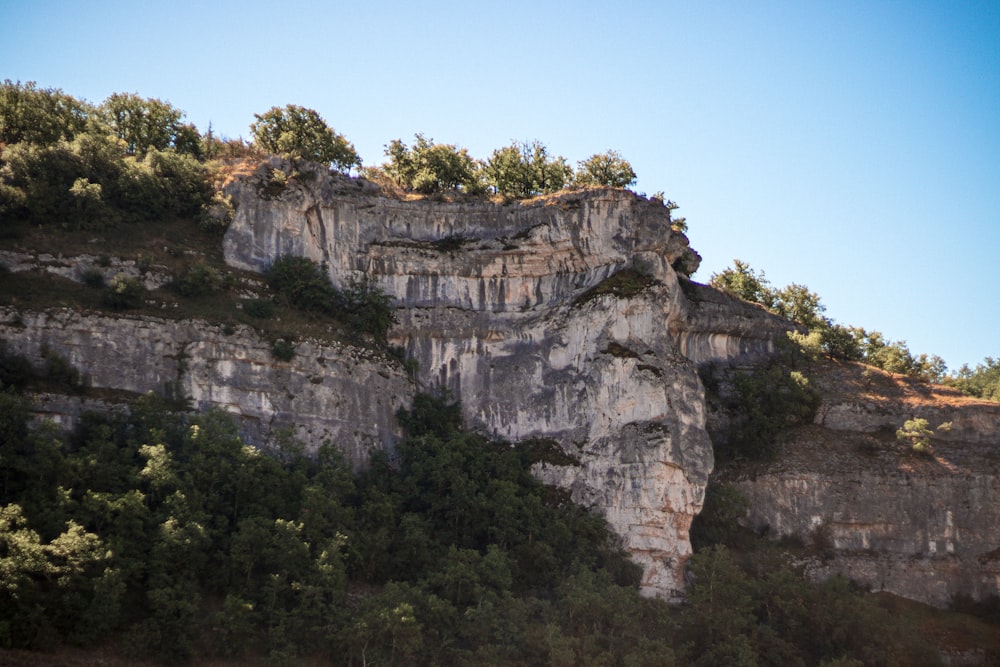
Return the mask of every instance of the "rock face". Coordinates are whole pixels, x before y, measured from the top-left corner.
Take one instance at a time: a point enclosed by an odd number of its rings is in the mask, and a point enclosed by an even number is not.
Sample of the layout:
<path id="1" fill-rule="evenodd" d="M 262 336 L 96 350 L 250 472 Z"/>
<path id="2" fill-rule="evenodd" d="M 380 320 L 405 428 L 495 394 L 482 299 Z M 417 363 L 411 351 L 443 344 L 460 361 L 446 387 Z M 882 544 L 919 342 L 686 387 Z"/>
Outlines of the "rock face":
<path id="1" fill-rule="evenodd" d="M 37 367 L 44 367 L 44 351 L 58 354 L 80 372 L 89 387 L 140 394 L 148 392 L 189 399 L 196 409 L 220 408 L 238 417 L 245 440 L 265 446 L 278 429 L 292 429 L 297 437 L 315 446 L 327 439 L 341 447 L 353 461 L 363 462 L 373 448 L 390 447 L 397 436 L 393 415 L 398 407 L 408 404 L 414 390 L 405 373 L 382 356 L 350 346 L 321 345 L 307 341 L 299 342 L 292 362 L 274 361 L 269 344 L 245 327 L 229 332 L 203 322 L 166 320 L 161 318 L 88 315 L 67 309 L 38 312 L 22 312 L 0 308 L 0 336 L 12 352 L 24 355 Z M 69 425 L 78 408 L 71 401 L 46 397 L 39 403 L 39 411 Z"/>
<path id="2" fill-rule="evenodd" d="M 838 571 L 869 587 L 940 606 L 947 605 L 955 593 L 982 599 L 1000 591 L 1000 404 L 973 401 L 936 388 L 869 370 L 846 366 L 835 369 L 836 378 L 821 377 L 825 397 L 814 424 L 796 432 L 784 446 L 778 461 L 763 467 L 725 474 L 750 500 L 749 522 L 760 531 L 766 527 L 770 535 L 794 535 L 817 544 L 826 557 L 810 565 L 811 574 L 822 579 Z M 912 417 L 927 418 L 932 428 L 946 421 L 953 422 L 950 432 L 939 432 L 933 441 L 933 457 L 917 453 L 906 443 L 896 441 L 895 430 Z"/>
<path id="3" fill-rule="evenodd" d="M 413 379 L 385 354 L 346 345 L 299 341 L 292 361 L 276 361 L 269 344 L 251 330 L 145 316 L 115 316 L 60 309 L 32 313 L 0 308 L 0 341 L 41 367 L 47 350 L 65 358 L 94 388 L 136 393 L 152 392 L 189 400 L 197 409 L 220 408 L 236 416 L 248 441 L 265 447 L 285 427 L 312 448 L 329 439 L 361 466 L 375 448 L 391 449 L 400 434 L 393 414 L 419 391 L 447 390 L 461 401 L 466 426 L 513 442 L 544 438 L 562 449 L 571 465 L 538 463 L 534 473 L 605 517 L 644 571 L 643 593 L 674 599 L 683 589 L 683 566 L 691 551 L 688 535 L 714 465 L 698 365 L 719 361 L 741 366 L 772 354 L 791 325 L 761 309 L 684 278 L 674 267 L 692 271 L 698 260 L 682 234 L 671 231 L 669 212 L 661 203 L 615 189 L 580 190 L 519 204 L 404 201 L 384 196 L 375 185 L 274 159 L 226 186 L 237 210 L 224 242 L 227 263 L 259 272 L 281 255 L 299 255 L 323 262 L 336 285 L 367 275 L 396 300 L 398 324 L 390 331 L 390 343 L 403 347 L 418 369 Z M 822 546 L 827 558 L 810 566 L 818 578 L 839 570 L 875 588 L 942 605 L 955 592 L 980 597 L 1000 592 L 1000 405 L 976 403 L 856 367 L 833 366 L 817 380 L 824 398 L 815 423 L 792 434 L 778 462 L 725 473 L 751 499 L 750 523 L 775 535 L 796 535 Z M 84 256 L 67 259 L 6 252 L 0 259 L 11 270 L 45 271 L 79 281 L 97 268 L 128 272 L 131 267 Z M 935 458 L 920 456 L 894 439 L 895 429 L 914 416 L 954 425 L 935 445 Z M 83 408 L 114 409 L 114 391 L 88 397 L 39 395 L 35 409 L 68 425 Z M 290 174 L 285 180 L 269 178 L 275 168 Z M 154 288 L 171 278 L 157 273 Z"/>
<path id="4" fill-rule="evenodd" d="M 683 588 L 682 565 L 690 553 L 687 527 L 700 509 L 713 456 L 704 425 L 704 397 L 694 362 L 683 352 L 697 350 L 696 359 L 735 351 L 688 319 L 691 306 L 672 265 L 694 258 L 683 235 L 671 231 L 668 211 L 662 204 L 616 189 L 575 191 L 523 204 L 405 202 L 365 192 L 365 186 L 317 171 L 295 179 L 273 200 L 259 196 L 269 170 L 283 165 L 273 161 L 254 178 L 236 182 L 227 189 L 238 209 L 224 242 L 227 262 L 238 268 L 262 270 L 281 254 L 301 255 L 325 263 L 335 284 L 366 273 L 397 301 L 399 322 L 389 336 L 419 363 L 418 384 L 426 390 L 446 389 L 461 400 L 467 426 L 515 442 L 530 438 L 552 439 L 580 465 L 536 465 L 539 478 L 568 490 L 574 500 L 603 513 L 645 572 L 642 588 L 646 594 L 673 597 Z"/>

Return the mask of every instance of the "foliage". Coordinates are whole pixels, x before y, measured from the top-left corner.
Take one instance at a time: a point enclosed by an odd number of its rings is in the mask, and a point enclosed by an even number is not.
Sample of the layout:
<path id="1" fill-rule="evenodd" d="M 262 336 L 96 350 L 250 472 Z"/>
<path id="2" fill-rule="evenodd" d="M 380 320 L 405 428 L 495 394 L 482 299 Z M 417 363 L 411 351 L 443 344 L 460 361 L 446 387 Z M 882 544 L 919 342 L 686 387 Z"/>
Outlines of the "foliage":
<path id="1" fill-rule="evenodd" d="M 265 299 L 255 299 L 242 300 L 242 311 L 251 317 L 264 320 L 271 319 L 274 315 L 274 305 L 272 301 Z"/>
<path id="2" fill-rule="evenodd" d="M 626 188 L 634 184 L 636 180 L 636 175 L 629 162 L 622 157 L 618 151 L 608 150 L 606 153 L 593 155 L 587 159 L 578 163 L 578 169 L 574 177 L 574 184 L 588 186 L 605 186 L 619 188 Z"/>
<path id="3" fill-rule="evenodd" d="M 983 362 L 977 365 L 975 369 L 970 369 L 967 365 L 963 365 L 958 372 L 945 378 L 945 383 L 958 389 L 966 394 L 987 400 L 1000 401 L 1000 359 L 987 357 Z"/>
<path id="4" fill-rule="evenodd" d="M 282 338 L 275 340 L 272 344 L 272 353 L 275 358 L 281 361 L 287 362 L 292 360 L 295 355 L 295 350 L 294 343 L 286 339 Z"/>
<path id="5" fill-rule="evenodd" d="M 377 342 L 384 342 L 389 329 L 396 321 L 391 298 L 372 280 L 367 276 L 349 280 L 342 293 L 342 302 L 348 327 L 356 335 L 366 335 L 371 337 Z"/>
<path id="6" fill-rule="evenodd" d="M 79 371 L 61 354 L 43 345 L 41 350 L 44 366 L 43 375 L 46 380 L 72 392 L 80 391 L 83 387 Z"/>
<path id="7" fill-rule="evenodd" d="M 6 341 L 0 339 L 0 391 L 6 388 L 22 389 L 35 377 L 36 373 L 30 362 L 25 356 L 9 350 Z"/>
<path id="8" fill-rule="evenodd" d="M 264 274 L 269 285 L 285 303 L 309 313 L 318 314 L 332 314 L 339 308 L 341 296 L 331 283 L 325 267 L 305 257 L 288 255 L 277 257 Z"/>
<path id="9" fill-rule="evenodd" d="M 103 301 L 105 305 L 115 310 L 135 309 L 141 307 L 146 291 L 143 284 L 139 279 L 122 274 L 118 274 L 112 278 L 103 293 Z"/>
<path id="10" fill-rule="evenodd" d="M 208 202 L 204 204 L 199 219 L 200 225 L 203 229 L 222 233 L 227 229 L 235 217 L 236 209 L 231 196 L 216 191 Z"/>
<path id="11" fill-rule="evenodd" d="M 763 271 L 757 272 L 746 263 L 734 258 L 734 267 L 712 275 L 710 279 L 710 285 L 734 295 L 748 302 L 761 304 L 766 308 L 771 308 L 774 304 L 775 294 Z"/>
<path id="12" fill-rule="evenodd" d="M 745 517 L 749 508 L 749 502 L 736 486 L 727 484 L 709 483 L 705 493 L 705 500 L 702 510 L 695 518 L 691 527 L 690 536 L 693 548 L 698 550 L 719 544 L 734 547 L 739 545 L 746 532 L 739 523 Z"/>
<path id="13" fill-rule="evenodd" d="M 203 296 L 219 290 L 222 286 L 223 280 L 221 273 L 215 268 L 202 261 L 196 263 L 187 269 L 182 277 L 174 282 L 173 287 L 181 295 L 189 298 Z"/>
<path id="14" fill-rule="evenodd" d="M 346 173 L 352 168 L 361 165 L 361 160 L 354 148 L 343 136 L 333 131 L 315 110 L 289 104 L 284 107 L 274 107 L 262 114 L 255 114 L 256 121 L 249 127 L 256 143 L 263 151 L 333 166 L 337 170 Z"/>
<path id="15" fill-rule="evenodd" d="M 938 355 L 914 355 L 903 341 L 891 341 L 880 332 L 839 325 L 823 315 L 826 309 L 818 296 L 803 285 L 791 284 L 782 289 L 775 289 L 767 280 L 763 271 L 758 272 L 736 258 L 733 268 L 712 275 L 710 284 L 747 301 L 760 304 L 773 313 L 802 325 L 819 336 L 819 345 L 823 352 L 833 357 L 866 363 L 890 372 L 899 373 L 932 382 L 940 382 L 944 377 L 945 363 Z"/>
<path id="16" fill-rule="evenodd" d="M 129 93 L 113 93 L 97 109 L 98 116 L 107 125 L 113 136 L 122 141 L 126 155 L 142 157 L 151 151 L 164 151 L 171 149 L 178 153 L 200 157 L 201 143 L 200 135 L 194 125 L 182 123 L 184 113 L 166 102 L 153 98 L 145 98 Z"/>
<path id="17" fill-rule="evenodd" d="M 733 391 L 727 406 L 732 418 L 728 433 L 725 438 L 716 443 L 716 454 L 723 461 L 736 459 L 769 460 L 777 453 L 781 434 L 790 428 L 811 422 L 820 403 L 820 395 L 802 372 L 791 368 L 779 359 L 752 370 L 736 371 L 731 378 Z"/>
<path id="18" fill-rule="evenodd" d="M 566 186 L 572 178 L 572 169 L 561 156 L 551 157 L 548 150 L 540 141 L 529 142 L 514 142 L 508 146 L 494 151 L 484 167 L 484 174 L 487 185 L 493 188 L 497 194 L 523 199 L 537 195 L 555 192 Z"/>
<path id="19" fill-rule="evenodd" d="M 681 620 L 681 632 L 689 641 L 683 648 L 680 657 L 684 664 L 699 665 L 854 665 L 885 664 L 940 665 L 937 651 L 900 619 L 863 594 L 845 579 L 837 576 L 819 584 L 808 584 L 791 563 L 792 559 L 764 546 L 739 554 L 719 544 L 703 550 L 692 557 L 689 568 L 693 581 L 688 598 L 689 607 Z"/>
<path id="20" fill-rule="evenodd" d="M 324 266 L 304 257 L 287 255 L 276 258 L 265 274 L 270 286 L 285 303 L 303 311 L 318 316 L 337 316 L 346 326 L 351 335 L 373 338 L 377 344 L 385 343 L 386 333 L 395 321 L 391 298 L 382 291 L 375 282 L 366 276 L 349 280 L 342 293 L 333 286 Z"/>
<path id="21" fill-rule="evenodd" d="M 22 143 L 4 149 L 0 178 L 8 195 L 2 204 L 11 216 L 39 224 L 58 224 L 73 228 L 100 228 L 124 219 L 149 219 L 167 215 L 196 216 L 211 197 L 204 166 L 193 157 L 172 150 L 149 150 L 141 159 L 125 155 L 122 143 L 107 134 L 84 132 L 70 142 L 62 140 L 50 145 Z"/>
<path id="22" fill-rule="evenodd" d="M 368 469 L 355 476 L 336 448 L 326 444 L 308 458 L 296 441 L 282 436 L 268 455 L 244 445 L 227 414 L 175 415 L 150 395 L 133 403 L 127 412 L 113 416 L 85 415 L 68 441 L 28 426 L 27 404 L 17 395 L 0 393 L 0 647 L 52 648 L 63 642 L 87 646 L 126 636 L 136 659 L 207 662 L 219 656 L 246 662 L 363 664 L 561 664 L 584 665 L 863 664 L 925 664 L 933 652 L 895 618 L 839 578 L 816 586 L 803 579 L 786 558 L 725 528 L 717 535 L 746 547 L 741 553 L 707 542 L 689 561 L 692 580 L 687 603 L 679 609 L 637 594 L 638 570 L 626 561 L 603 521 L 541 486 L 518 449 L 461 430 L 459 404 L 422 394 L 399 417 L 407 432 L 393 459 L 376 453 Z M 738 517 L 742 503 L 735 492 L 709 493 L 708 506 L 717 506 L 719 526 Z"/>
<path id="23" fill-rule="evenodd" d="M 643 270 L 634 268 L 626 268 L 618 271 L 579 296 L 573 303 L 577 306 L 604 295 L 613 295 L 619 298 L 629 298 L 635 296 L 655 282 L 654 278 Z"/>
<path id="24" fill-rule="evenodd" d="M 41 146 L 52 145 L 60 141 L 71 141 L 86 129 L 88 118 L 94 113 L 91 106 L 64 93 L 58 89 L 39 89 L 34 82 L 11 82 L 8 78 L 0 86 L 0 144 L 12 145 L 24 142 Z"/>
<path id="25" fill-rule="evenodd" d="M 930 430 L 928 420 L 921 418 L 915 418 L 906 421 L 902 427 L 896 431 L 897 440 L 908 442 L 914 452 L 921 454 L 932 455 L 934 451 L 930 441 L 935 431 L 946 432 L 951 429 L 951 422 L 945 422 L 941 424 L 934 430 Z"/>
<path id="26" fill-rule="evenodd" d="M 452 190 L 476 193 L 483 191 L 478 162 L 469 156 L 466 149 L 458 149 L 455 145 L 434 143 L 433 139 L 428 139 L 418 133 L 411 148 L 397 138 L 386 147 L 385 154 L 390 160 L 382 166 L 382 170 L 397 186 L 427 194 Z"/>

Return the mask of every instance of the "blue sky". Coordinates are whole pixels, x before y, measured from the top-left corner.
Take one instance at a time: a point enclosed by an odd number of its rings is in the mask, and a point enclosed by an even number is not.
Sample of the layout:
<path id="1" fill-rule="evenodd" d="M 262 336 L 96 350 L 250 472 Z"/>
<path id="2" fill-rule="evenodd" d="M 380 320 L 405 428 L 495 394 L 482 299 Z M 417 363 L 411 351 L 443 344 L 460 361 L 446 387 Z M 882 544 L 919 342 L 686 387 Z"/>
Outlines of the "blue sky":
<path id="1" fill-rule="evenodd" d="M 229 137 L 246 136 L 254 113 L 291 103 L 313 108 L 354 144 L 367 165 L 381 163 L 385 143 L 421 132 L 438 141 L 460 145 L 481 159 L 510 141 L 538 139 L 573 163 L 610 148 L 621 151 L 638 173 L 637 192 L 666 192 L 689 222 L 691 243 L 705 258 L 695 278 L 704 282 L 740 257 L 780 287 L 795 281 L 819 293 L 835 321 L 881 331 L 915 351 L 941 355 L 952 369 L 1000 355 L 1000 67 L 1000 2 L 893 1 L 697 2 L 415 2 L 55 2 L 0 3 L 0 78 L 36 82 L 98 103 L 113 92 L 133 92 L 170 101 L 198 126 Z"/>

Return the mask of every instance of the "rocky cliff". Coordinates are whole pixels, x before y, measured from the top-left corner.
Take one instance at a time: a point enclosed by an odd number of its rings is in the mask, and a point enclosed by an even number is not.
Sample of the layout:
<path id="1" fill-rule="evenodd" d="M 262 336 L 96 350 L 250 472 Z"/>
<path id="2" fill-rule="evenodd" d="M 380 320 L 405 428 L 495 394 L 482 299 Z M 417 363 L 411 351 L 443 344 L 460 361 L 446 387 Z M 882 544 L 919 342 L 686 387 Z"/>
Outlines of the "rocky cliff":
<path id="1" fill-rule="evenodd" d="M 712 449 L 704 427 L 704 400 L 694 361 L 752 350 L 765 352 L 779 323 L 756 330 L 757 342 L 734 343 L 740 332 L 714 326 L 711 314 L 697 315 L 673 266 L 694 270 L 697 259 L 683 235 L 671 230 L 669 212 L 661 203 L 613 189 L 582 190 L 524 203 L 507 204 L 406 201 L 380 196 L 351 181 L 316 172 L 298 176 L 272 200 L 260 197 L 270 169 L 283 167 L 277 161 L 227 188 L 238 210 L 225 239 L 226 260 L 233 266 L 261 271 L 282 254 L 302 255 L 324 263 L 337 284 L 365 273 L 397 300 L 399 322 L 389 336 L 418 364 L 417 383 L 428 391 L 446 389 L 461 400 L 467 426 L 514 442 L 542 437 L 556 443 L 577 465 L 538 464 L 536 472 L 543 480 L 568 490 L 574 500 L 604 514 L 645 571 L 644 592 L 671 597 L 683 588 L 682 566 L 689 554 L 688 526 L 699 510 L 712 461 Z M 753 311 L 759 321 L 772 321 L 757 308 Z"/>
<path id="2" fill-rule="evenodd" d="M 748 518 L 751 527 L 774 536 L 794 536 L 815 547 L 822 556 L 808 564 L 808 572 L 820 579 L 839 572 L 871 588 L 940 606 L 947 605 L 957 593 L 980 600 L 1000 593 L 1000 404 L 981 402 L 959 396 L 956 392 L 855 365 L 825 365 L 814 374 L 824 397 L 814 424 L 790 433 L 776 462 L 724 471 L 722 478 L 737 485 L 751 503 Z M 899 441 L 894 433 L 907 419 L 926 418 L 932 428 L 949 421 L 952 429 L 935 433 L 932 455 L 915 452 L 909 443 Z"/>
<path id="3" fill-rule="evenodd" d="M 231 413 L 240 421 L 242 434 L 251 443 L 266 446 L 279 431 L 289 431 L 314 447 L 326 440 L 336 443 L 356 462 L 364 462 L 372 449 L 390 447 L 398 435 L 393 413 L 410 402 L 413 385 L 403 370 L 383 355 L 350 346 L 301 341 L 291 362 L 273 360 L 270 344 L 246 326 L 230 330 L 200 321 L 181 321 L 145 316 L 113 316 L 81 313 L 67 308 L 30 313 L 3 307 L 0 311 L 0 337 L 11 351 L 25 356 L 37 368 L 45 367 L 45 353 L 55 353 L 80 372 L 89 389 L 117 391 L 102 402 L 104 407 L 113 407 L 116 400 L 148 392 L 183 400 L 200 410 L 215 408 Z M 73 417 L 82 410 L 103 407 L 73 396 L 47 396 L 38 402 L 38 412 L 71 428 Z"/>
<path id="4" fill-rule="evenodd" d="M 744 365 L 771 354 L 790 326 L 787 321 L 686 278 L 699 261 L 661 203 L 613 188 L 580 190 L 520 203 L 409 201 L 388 197 L 370 183 L 274 159 L 226 185 L 237 211 L 223 242 L 227 263 L 259 273 L 280 255 L 301 255 L 323 263 L 338 286 L 364 274 L 395 298 L 397 321 L 389 336 L 415 362 L 416 374 L 408 375 L 397 360 L 372 349 L 306 339 L 297 341 L 294 359 L 277 361 L 262 336 L 248 327 L 138 315 L 18 308 L 0 309 L 0 340 L 41 368 L 47 352 L 59 354 L 88 379 L 89 397 L 39 395 L 36 409 L 67 424 L 83 409 L 112 407 L 116 399 L 149 391 L 186 400 L 198 409 L 221 408 L 238 418 L 247 441 L 266 447 L 280 430 L 290 429 L 311 448 L 331 440 L 361 466 L 375 448 L 391 449 L 400 434 L 393 414 L 419 391 L 447 391 L 461 400 L 466 426 L 511 442 L 544 439 L 563 450 L 565 465 L 537 463 L 535 474 L 605 517 L 644 570 L 643 593 L 673 598 L 682 590 L 690 521 L 700 511 L 713 459 L 699 365 L 721 361 Z M 792 535 L 822 545 L 825 559 L 810 564 L 816 577 L 840 570 L 876 588 L 939 604 L 956 592 L 980 597 L 1000 592 L 998 459 L 1000 406 L 977 403 L 856 367 L 825 366 L 817 382 L 825 398 L 814 423 L 791 434 L 777 463 L 725 471 L 751 501 L 748 523 L 773 535 Z M 171 280 L 169 271 L 145 271 L 114 258 L 99 265 L 95 256 L 51 257 L 21 251 L 0 256 L 7 269 L 82 280 L 87 271 L 136 271 L 151 290 Z M 952 432 L 935 444 L 935 458 L 919 456 L 894 440 L 894 429 L 914 416 L 953 423 Z"/>

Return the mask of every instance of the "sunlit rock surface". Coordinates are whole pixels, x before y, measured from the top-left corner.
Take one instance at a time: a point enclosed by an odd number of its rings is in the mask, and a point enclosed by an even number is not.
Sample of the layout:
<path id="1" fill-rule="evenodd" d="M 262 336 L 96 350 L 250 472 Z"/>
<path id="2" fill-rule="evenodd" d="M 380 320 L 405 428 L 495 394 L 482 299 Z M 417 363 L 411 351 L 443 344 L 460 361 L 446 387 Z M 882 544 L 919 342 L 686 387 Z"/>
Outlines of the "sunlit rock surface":
<path id="1" fill-rule="evenodd" d="M 523 203 L 404 201 L 382 196 L 363 183 L 319 172 L 295 178 L 272 200 L 260 196 L 270 168 L 286 168 L 274 161 L 253 176 L 228 186 L 238 211 L 225 239 L 226 261 L 237 267 L 262 271 L 281 254 L 301 255 L 325 264 L 336 285 L 366 274 L 397 300 L 399 321 L 389 337 L 418 363 L 417 383 L 423 390 L 447 390 L 461 401 L 467 426 L 515 443 L 541 437 L 555 442 L 578 465 L 537 464 L 537 476 L 569 491 L 573 499 L 603 514 L 645 571 L 643 592 L 673 598 L 683 587 L 682 566 L 690 552 L 687 529 L 701 506 L 713 455 L 705 427 L 703 391 L 688 349 L 698 351 L 696 359 L 741 354 L 740 344 L 701 342 L 717 334 L 683 321 L 692 307 L 672 265 L 698 261 L 682 234 L 671 231 L 669 213 L 662 203 L 614 189 L 581 190 Z M 767 348 L 767 340 L 750 346 Z"/>

